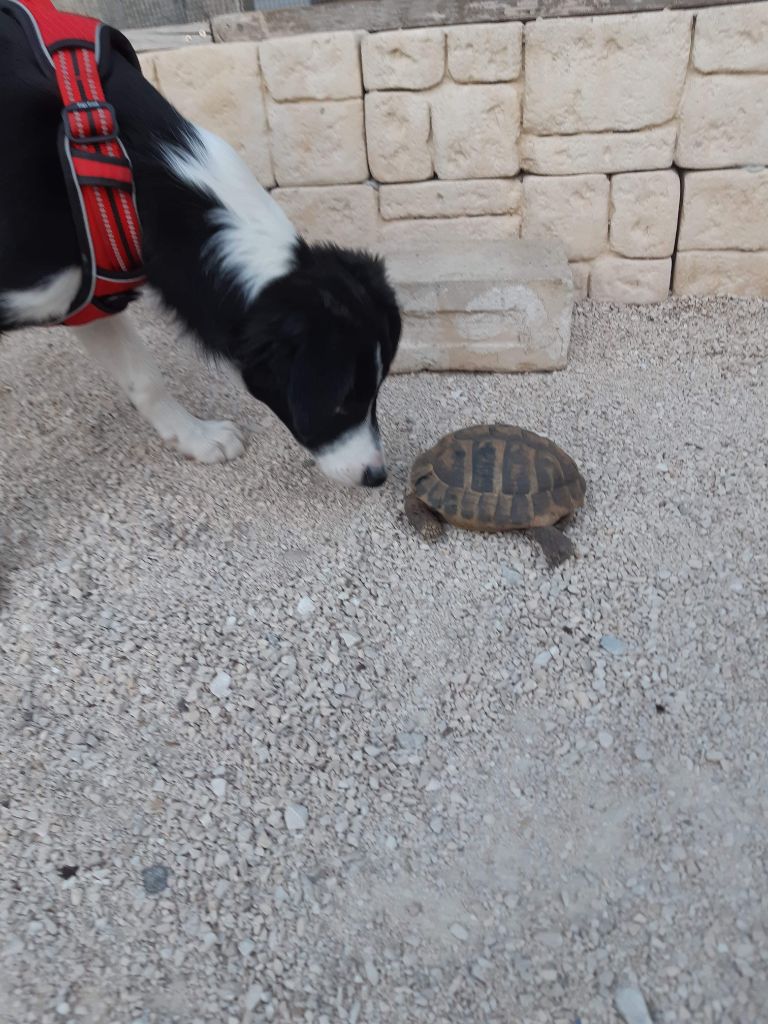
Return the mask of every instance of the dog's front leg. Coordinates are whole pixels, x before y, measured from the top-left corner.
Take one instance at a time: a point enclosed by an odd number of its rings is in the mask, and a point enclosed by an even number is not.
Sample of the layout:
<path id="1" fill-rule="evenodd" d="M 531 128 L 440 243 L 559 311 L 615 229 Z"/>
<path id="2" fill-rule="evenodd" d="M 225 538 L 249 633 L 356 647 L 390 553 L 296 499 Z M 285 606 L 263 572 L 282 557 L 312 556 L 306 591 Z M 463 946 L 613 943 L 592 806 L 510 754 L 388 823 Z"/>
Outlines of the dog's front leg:
<path id="1" fill-rule="evenodd" d="M 228 421 L 207 421 L 196 418 L 168 393 L 159 369 L 127 314 L 123 313 L 73 330 L 89 355 L 119 384 L 135 407 L 155 429 L 166 443 L 172 445 L 187 457 L 206 463 L 224 462 L 243 453 L 243 443 L 237 427 Z"/>

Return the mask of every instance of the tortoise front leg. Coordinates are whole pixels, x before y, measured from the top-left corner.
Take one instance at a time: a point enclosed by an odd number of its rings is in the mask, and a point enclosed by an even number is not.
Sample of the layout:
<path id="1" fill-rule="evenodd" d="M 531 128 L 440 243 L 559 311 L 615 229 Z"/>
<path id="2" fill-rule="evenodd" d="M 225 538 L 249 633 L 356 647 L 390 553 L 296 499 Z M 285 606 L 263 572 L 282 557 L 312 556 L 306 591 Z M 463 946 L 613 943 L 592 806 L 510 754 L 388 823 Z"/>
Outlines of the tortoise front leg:
<path id="1" fill-rule="evenodd" d="M 404 511 L 408 520 L 421 537 L 430 544 L 441 538 L 445 531 L 445 525 L 442 519 L 412 492 L 405 497 L 404 504 Z"/>
<path id="2" fill-rule="evenodd" d="M 568 537 L 554 526 L 530 528 L 527 532 L 538 544 L 542 550 L 550 567 L 555 567 L 576 554 L 576 549 Z"/>

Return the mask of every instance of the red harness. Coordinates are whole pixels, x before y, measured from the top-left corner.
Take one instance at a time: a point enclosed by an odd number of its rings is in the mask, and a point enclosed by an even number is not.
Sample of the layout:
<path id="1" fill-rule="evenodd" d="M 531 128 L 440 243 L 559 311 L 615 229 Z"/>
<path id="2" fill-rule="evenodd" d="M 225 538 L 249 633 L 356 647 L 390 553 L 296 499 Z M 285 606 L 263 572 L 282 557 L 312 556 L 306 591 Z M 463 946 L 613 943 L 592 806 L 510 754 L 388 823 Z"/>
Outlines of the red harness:
<path id="1" fill-rule="evenodd" d="M 125 309 L 127 295 L 146 280 L 142 267 L 141 228 L 137 211 L 131 162 L 120 139 L 114 107 L 105 100 L 100 68 L 111 53 L 112 42 L 116 37 L 120 49 L 138 66 L 138 61 L 126 40 L 95 19 L 59 12 L 49 0 L 3 0 L 2 6 L 18 9 L 39 58 L 55 78 L 63 105 L 59 149 L 79 239 L 82 259 L 82 286 L 63 323 L 72 326 L 87 324 Z"/>

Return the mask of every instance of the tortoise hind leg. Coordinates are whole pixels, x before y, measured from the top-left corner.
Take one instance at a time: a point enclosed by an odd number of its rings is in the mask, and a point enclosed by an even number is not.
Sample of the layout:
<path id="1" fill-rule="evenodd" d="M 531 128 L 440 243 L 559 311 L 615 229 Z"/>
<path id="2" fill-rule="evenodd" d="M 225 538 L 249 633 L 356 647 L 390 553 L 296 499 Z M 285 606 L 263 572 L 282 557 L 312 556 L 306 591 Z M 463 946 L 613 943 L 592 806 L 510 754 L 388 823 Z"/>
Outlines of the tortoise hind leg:
<path id="1" fill-rule="evenodd" d="M 531 528 L 527 532 L 540 546 L 550 567 L 555 567 L 576 554 L 576 549 L 568 537 L 556 527 L 552 526 Z"/>

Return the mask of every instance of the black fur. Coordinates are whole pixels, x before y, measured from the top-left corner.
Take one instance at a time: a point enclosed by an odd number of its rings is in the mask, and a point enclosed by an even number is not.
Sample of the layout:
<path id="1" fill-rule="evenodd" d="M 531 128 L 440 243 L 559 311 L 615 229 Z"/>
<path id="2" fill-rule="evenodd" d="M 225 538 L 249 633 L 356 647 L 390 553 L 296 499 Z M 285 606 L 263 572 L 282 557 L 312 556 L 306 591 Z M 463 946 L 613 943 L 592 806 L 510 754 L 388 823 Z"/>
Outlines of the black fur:
<path id="1" fill-rule="evenodd" d="M 313 451 L 327 445 L 363 420 L 379 388 L 378 352 L 385 376 L 396 352 L 400 334 L 400 315 L 382 263 L 367 253 L 296 243 L 293 271 L 268 285 L 252 302 L 217 266 L 209 251 L 217 200 L 178 180 L 161 158 L 161 147 L 171 144 L 186 150 L 194 145 L 195 131 L 123 55 L 114 51 L 102 73 L 106 96 L 116 109 L 122 139 L 133 163 L 139 213 L 143 229 L 145 269 L 149 281 L 169 307 L 191 330 L 207 353 L 234 361 L 252 395 L 269 405 L 303 445 Z M 61 103 L 53 77 L 33 57 L 25 32 L 12 14 L 0 13 L 0 291 L 33 288 L 48 276 L 80 263 L 77 240 L 57 150 Z M 20 326 L 4 313 L 0 301 L 0 331 Z"/>

